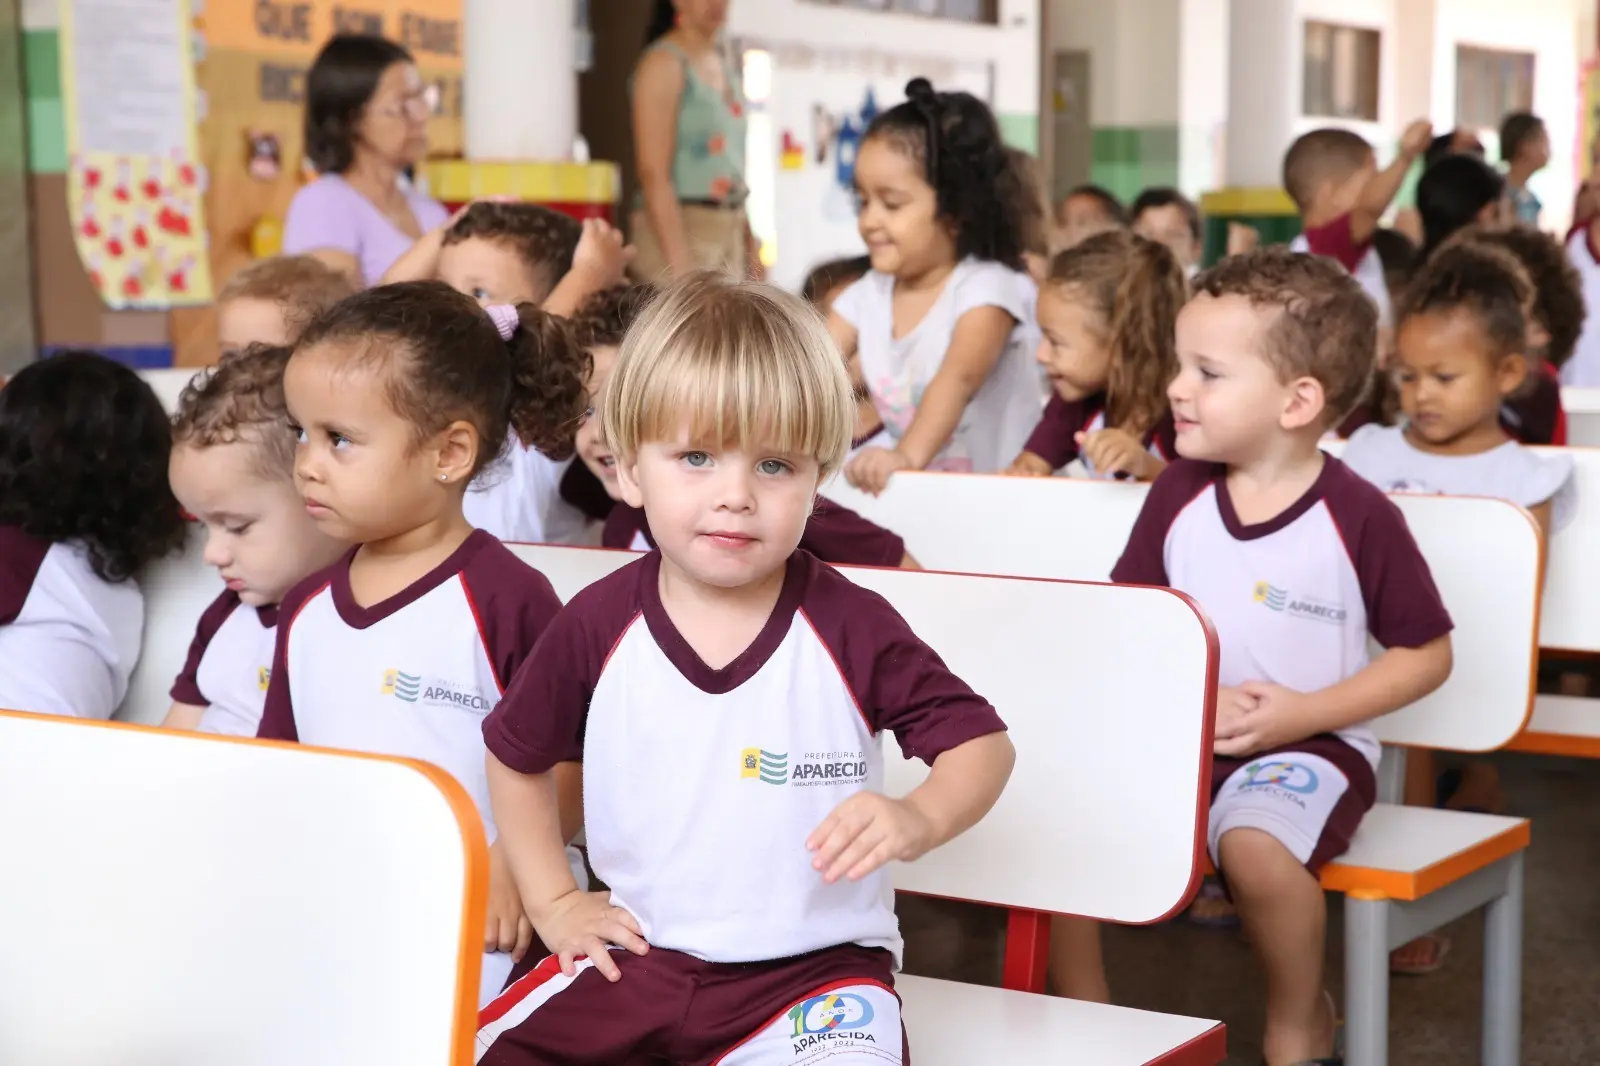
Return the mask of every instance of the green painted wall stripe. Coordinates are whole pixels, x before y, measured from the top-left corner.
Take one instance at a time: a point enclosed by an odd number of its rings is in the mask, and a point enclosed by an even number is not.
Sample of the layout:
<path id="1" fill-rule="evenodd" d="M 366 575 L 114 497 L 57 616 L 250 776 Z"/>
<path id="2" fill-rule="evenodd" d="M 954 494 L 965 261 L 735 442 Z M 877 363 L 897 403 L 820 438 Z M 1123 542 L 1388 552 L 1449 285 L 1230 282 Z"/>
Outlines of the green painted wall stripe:
<path id="1" fill-rule="evenodd" d="M 28 170 L 33 173 L 64 173 L 67 168 L 67 154 L 63 108 L 60 100 L 30 99 L 28 103 Z"/>
<path id="2" fill-rule="evenodd" d="M 1003 139 L 1007 145 L 1036 155 L 1038 151 L 1039 116 L 1035 113 L 999 113 L 997 119 Z"/>
<path id="3" fill-rule="evenodd" d="M 29 30 L 22 35 L 24 88 L 28 119 L 28 170 L 35 173 L 63 173 L 66 169 L 66 140 L 61 92 L 59 53 L 59 32 L 51 30 Z"/>
<path id="4" fill-rule="evenodd" d="M 25 32 L 22 36 L 25 92 L 30 99 L 41 97 L 57 99 L 61 94 L 59 55 L 59 33 L 53 30 Z"/>

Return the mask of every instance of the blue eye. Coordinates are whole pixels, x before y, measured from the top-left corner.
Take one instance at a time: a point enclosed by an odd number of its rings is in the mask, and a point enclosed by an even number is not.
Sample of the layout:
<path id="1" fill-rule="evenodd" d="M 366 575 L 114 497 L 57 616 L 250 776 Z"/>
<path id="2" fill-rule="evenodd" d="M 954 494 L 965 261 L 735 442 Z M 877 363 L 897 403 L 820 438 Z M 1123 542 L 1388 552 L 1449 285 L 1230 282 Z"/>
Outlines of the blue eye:
<path id="1" fill-rule="evenodd" d="M 787 463 L 776 459 L 767 459 L 760 462 L 757 467 L 760 473 L 771 476 L 778 476 L 790 472 L 791 468 Z"/>
<path id="2" fill-rule="evenodd" d="M 471 291 L 471 295 L 475 300 L 481 304 L 489 304 L 492 300 L 492 295 L 486 290 L 480 287 L 474 287 Z"/>
<path id="3" fill-rule="evenodd" d="M 695 468 L 702 468 L 710 463 L 710 456 L 706 453 L 702 451 L 691 451 L 683 454 L 682 459 L 688 465 Z"/>

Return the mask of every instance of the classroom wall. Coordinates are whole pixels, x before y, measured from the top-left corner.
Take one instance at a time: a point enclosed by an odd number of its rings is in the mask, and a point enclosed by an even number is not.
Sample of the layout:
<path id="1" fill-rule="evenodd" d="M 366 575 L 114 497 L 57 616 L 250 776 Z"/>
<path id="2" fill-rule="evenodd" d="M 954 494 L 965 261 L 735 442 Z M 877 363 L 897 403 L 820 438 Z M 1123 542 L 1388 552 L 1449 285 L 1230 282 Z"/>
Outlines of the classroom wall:
<path id="1" fill-rule="evenodd" d="M 735 38 L 756 38 L 776 44 L 834 48 L 877 46 L 905 54 L 957 58 L 963 62 L 990 62 L 995 73 L 992 104 L 1008 143 L 1036 152 L 1039 134 L 1039 52 L 1040 0 L 1001 0 L 999 25 L 988 26 L 885 12 L 872 12 L 820 5 L 802 0 L 736 0 L 730 5 L 728 31 Z"/>
<path id="2" fill-rule="evenodd" d="M 1250 58 L 1228 55 L 1229 0 L 1125 0 L 1113 5 L 1097 0 L 1044 0 L 1046 33 L 1042 71 L 1047 90 L 1056 51 L 1084 50 L 1091 56 L 1090 119 L 1095 134 L 1091 178 L 1125 198 L 1149 184 L 1174 183 L 1191 196 L 1228 183 L 1222 163 L 1227 135 L 1229 75 L 1252 77 Z M 1386 159 L 1406 121 L 1426 115 L 1441 129 L 1455 124 L 1455 50 L 1459 43 L 1537 52 L 1534 109 L 1548 121 L 1556 156 L 1550 168 L 1535 179 L 1534 188 L 1545 202 L 1544 227 L 1557 230 L 1567 223 L 1575 180 L 1578 104 L 1576 93 L 1581 62 L 1595 53 L 1596 15 L 1594 0 L 1455 0 L 1283 0 L 1295 4 L 1299 18 L 1373 27 L 1383 32 L 1378 121 L 1341 123 L 1373 141 Z M 1300 99 L 1299 65 L 1285 84 L 1261 89 Z M 1326 119 L 1296 117 L 1293 134 L 1329 123 Z M 1048 109 L 1043 115 L 1046 137 L 1051 127 Z"/>

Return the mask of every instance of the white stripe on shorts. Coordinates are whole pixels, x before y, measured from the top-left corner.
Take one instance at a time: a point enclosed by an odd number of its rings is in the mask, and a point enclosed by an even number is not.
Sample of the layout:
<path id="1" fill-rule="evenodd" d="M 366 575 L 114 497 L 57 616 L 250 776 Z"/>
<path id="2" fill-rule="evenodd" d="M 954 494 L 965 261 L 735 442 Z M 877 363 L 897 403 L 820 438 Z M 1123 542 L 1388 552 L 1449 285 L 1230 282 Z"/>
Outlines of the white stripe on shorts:
<path id="1" fill-rule="evenodd" d="M 552 998 L 572 985 L 585 971 L 595 965 L 587 957 L 575 963 L 575 973 L 570 977 L 559 971 L 523 994 L 523 998 L 498 1018 L 478 1030 L 474 1062 L 479 1062 L 499 1037 L 522 1023 L 536 1010 Z M 504 995 L 513 995 L 517 989 L 514 984 Z"/>

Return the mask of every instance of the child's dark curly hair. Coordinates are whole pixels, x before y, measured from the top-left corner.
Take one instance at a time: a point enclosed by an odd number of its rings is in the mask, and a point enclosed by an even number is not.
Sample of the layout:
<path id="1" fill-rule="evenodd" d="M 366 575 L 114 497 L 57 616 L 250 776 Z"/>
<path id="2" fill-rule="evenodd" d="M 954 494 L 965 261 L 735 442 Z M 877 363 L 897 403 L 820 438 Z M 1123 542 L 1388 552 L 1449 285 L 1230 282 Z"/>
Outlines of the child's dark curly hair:
<path id="1" fill-rule="evenodd" d="M 651 284 L 631 284 L 616 286 L 594 293 L 581 304 L 570 321 L 570 327 L 578 344 L 585 350 L 601 347 L 620 347 L 626 333 L 642 311 L 657 296 L 658 290 Z"/>
<path id="2" fill-rule="evenodd" d="M 1533 301 L 1532 283 L 1519 261 L 1504 249 L 1479 242 L 1453 241 L 1441 247 L 1411 281 L 1396 308 L 1395 321 L 1401 325 L 1414 316 L 1462 311 L 1474 316 L 1494 358 L 1525 353 L 1526 325 L 1525 310 Z"/>
<path id="3" fill-rule="evenodd" d="M 293 359 L 316 347 L 339 346 L 340 355 L 373 363 L 387 376 L 388 399 L 398 414 L 412 421 L 419 440 L 459 420 L 472 422 L 481 443 L 474 474 L 498 458 L 512 432 L 522 443 L 558 460 L 572 455 L 574 435 L 587 404 L 586 385 L 592 361 L 564 320 L 527 303 L 517 305 L 518 324 L 509 341 L 503 341 L 490 315 L 471 298 L 436 280 L 396 283 L 365 290 L 341 302 L 311 325 L 295 346 Z"/>
<path id="4" fill-rule="evenodd" d="M 922 164 L 925 180 L 936 191 L 938 216 L 953 225 L 957 258 L 971 257 L 998 262 L 1019 271 L 1024 269 L 1023 231 L 1029 193 L 1022 176 L 1009 157 L 993 113 L 982 101 L 966 92 L 936 92 L 926 78 L 915 78 L 906 85 L 907 100 L 875 117 L 862 140 L 882 139 Z"/>
<path id="5" fill-rule="evenodd" d="M 1531 227 L 1519 225 L 1506 230 L 1469 229 L 1461 234 L 1462 239 L 1499 247 L 1509 252 L 1521 263 L 1534 287 L 1533 314 L 1551 338 L 1542 354 L 1547 362 L 1559 369 L 1569 360 L 1575 348 L 1587 316 L 1582 279 L 1561 245 L 1555 238 Z"/>
<path id="6" fill-rule="evenodd" d="M 515 250 L 546 292 L 552 289 L 571 268 L 575 252 L 582 233 L 582 223 L 563 213 L 541 205 L 518 203 L 479 202 L 472 205 L 443 236 L 443 246 L 449 246 L 475 237 L 506 244 Z"/>
<path id="7" fill-rule="evenodd" d="M 153 391 L 133 370 L 91 351 L 67 351 L 24 367 L 0 389 L 0 525 L 11 525 L 34 537 L 51 543 L 75 540 L 85 545 L 95 574 L 108 582 L 128 581 L 150 563 L 181 548 L 188 528 L 166 475 L 172 440 L 168 416 Z"/>

